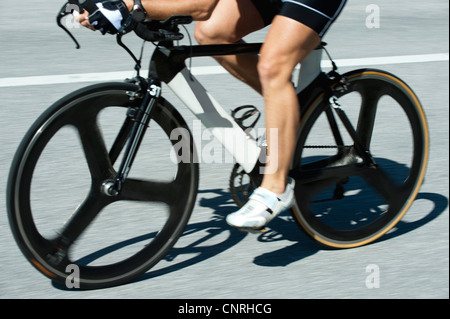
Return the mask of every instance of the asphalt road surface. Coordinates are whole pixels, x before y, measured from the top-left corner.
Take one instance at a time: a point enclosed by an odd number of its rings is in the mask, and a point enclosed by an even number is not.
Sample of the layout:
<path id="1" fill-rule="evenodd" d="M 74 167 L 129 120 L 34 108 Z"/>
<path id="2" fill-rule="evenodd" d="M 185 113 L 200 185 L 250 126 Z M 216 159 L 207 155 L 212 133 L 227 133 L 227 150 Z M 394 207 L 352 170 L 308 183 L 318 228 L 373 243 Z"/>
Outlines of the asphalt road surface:
<path id="1" fill-rule="evenodd" d="M 368 246 L 347 250 L 325 249 L 307 237 L 286 214 L 273 222 L 271 234 L 259 236 L 239 233 L 230 229 L 224 221 L 225 215 L 235 209 L 228 192 L 228 181 L 232 163 L 201 164 L 200 187 L 196 205 L 185 235 L 179 241 L 171 254 L 137 281 L 123 286 L 94 291 L 77 292 L 58 288 L 33 268 L 21 254 L 12 236 L 6 215 L 5 190 L 9 168 L 15 151 L 21 139 L 34 120 L 52 103 L 69 92 L 97 81 L 116 80 L 133 75 L 133 63 L 124 51 L 116 45 L 113 37 L 76 27 L 72 29 L 81 44 L 81 50 L 75 50 L 73 42 L 55 25 L 55 15 L 64 2 L 56 0 L 36 1 L 1 1 L 0 7 L 0 156 L 0 298 L 214 298 L 281 298 L 292 299 L 315 298 L 449 298 L 449 228 L 448 209 L 449 187 L 449 70 L 448 54 L 449 42 L 449 2 L 445 0 L 422 1 L 350 0 L 346 8 L 326 38 L 330 52 L 344 71 L 362 67 L 369 63 L 399 76 L 413 88 L 423 103 L 429 122 L 431 138 L 430 160 L 425 182 L 410 210 L 393 233 Z M 203 58 L 192 61 L 199 78 L 222 105 L 228 108 L 249 103 L 263 107 L 261 98 L 220 70 L 212 59 Z M 179 108 L 190 124 L 193 118 L 167 89 L 163 95 Z M 249 37 L 247 41 L 263 41 L 266 29 Z M 135 51 L 141 42 L 131 35 L 126 40 Z M 377 285 L 366 284 L 375 269 L 377 273 Z M 131 221 L 125 216 L 118 224 L 125 225 Z M 153 46 L 146 45 L 146 56 L 150 55 Z M 188 28 L 192 35 L 193 25 Z"/>

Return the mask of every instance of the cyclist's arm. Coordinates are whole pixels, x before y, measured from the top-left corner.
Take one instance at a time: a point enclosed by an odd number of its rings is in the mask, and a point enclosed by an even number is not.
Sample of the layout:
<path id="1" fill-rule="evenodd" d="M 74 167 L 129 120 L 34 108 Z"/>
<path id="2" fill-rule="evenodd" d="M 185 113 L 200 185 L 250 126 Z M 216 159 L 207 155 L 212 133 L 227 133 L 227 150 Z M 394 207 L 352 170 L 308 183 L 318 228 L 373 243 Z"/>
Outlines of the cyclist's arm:
<path id="1" fill-rule="evenodd" d="M 155 20 L 164 20 L 173 15 L 191 15 L 195 21 L 207 20 L 211 15 L 219 0 L 197 0 L 193 1 L 181 0 L 168 0 L 164 1 L 152 0 L 140 0 L 147 14 L 147 18 Z M 88 19 L 89 13 L 86 11 L 75 19 L 84 26 L 95 31 L 95 28 L 91 26 Z M 132 0 L 123 0 L 129 10 L 131 11 L 134 1 Z"/>
<path id="2" fill-rule="evenodd" d="M 198 21 L 203 20 L 207 20 L 210 16 L 219 0 L 167 0 L 163 1 L 153 0 L 140 0 L 147 13 L 147 18 L 155 20 L 164 20 L 173 15 L 191 15 L 193 19 Z M 133 4 L 133 0 L 124 0 L 129 10 L 131 11 Z"/>

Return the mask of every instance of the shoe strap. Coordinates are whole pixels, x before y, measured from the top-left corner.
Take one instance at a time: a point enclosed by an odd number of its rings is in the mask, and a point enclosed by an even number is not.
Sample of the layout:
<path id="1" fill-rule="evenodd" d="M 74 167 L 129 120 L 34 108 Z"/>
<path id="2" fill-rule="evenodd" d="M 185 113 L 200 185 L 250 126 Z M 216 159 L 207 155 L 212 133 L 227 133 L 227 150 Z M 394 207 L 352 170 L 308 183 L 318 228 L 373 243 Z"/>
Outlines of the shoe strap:
<path id="1" fill-rule="evenodd" d="M 280 199 L 276 196 L 276 194 L 270 191 L 260 187 L 258 187 L 252 194 L 249 199 L 249 200 L 253 200 L 258 202 L 264 205 L 273 211 L 277 209 L 277 208 L 281 203 Z"/>

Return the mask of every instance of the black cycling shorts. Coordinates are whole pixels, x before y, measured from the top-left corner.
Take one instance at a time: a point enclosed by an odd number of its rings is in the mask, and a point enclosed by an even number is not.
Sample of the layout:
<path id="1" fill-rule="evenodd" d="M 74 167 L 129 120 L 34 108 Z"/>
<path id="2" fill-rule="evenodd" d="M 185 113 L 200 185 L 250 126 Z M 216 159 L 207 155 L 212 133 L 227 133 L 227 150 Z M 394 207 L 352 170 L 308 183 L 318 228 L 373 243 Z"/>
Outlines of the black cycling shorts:
<path id="1" fill-rule="evenodd" d="M 270 25 L 275 15 L 282 15 L 293 19 L 313 29 L 322 37 L 339 15 L 347 1 L 348 0 L 251 0 L 260 13 L 264 21 L 265 25 Z"/>

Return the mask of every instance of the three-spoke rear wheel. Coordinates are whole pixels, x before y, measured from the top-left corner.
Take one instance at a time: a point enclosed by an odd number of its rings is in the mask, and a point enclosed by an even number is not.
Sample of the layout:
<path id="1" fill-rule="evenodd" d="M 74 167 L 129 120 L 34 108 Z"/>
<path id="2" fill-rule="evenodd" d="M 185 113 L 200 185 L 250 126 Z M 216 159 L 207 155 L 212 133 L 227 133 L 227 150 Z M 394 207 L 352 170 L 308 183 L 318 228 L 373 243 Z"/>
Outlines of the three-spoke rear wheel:
<path id="1" fill-rule="evenodd" d="M 335 93 L 343 110 L 355 129 L 360 144 L 365 151 L 361 152 L 331 104 L 322 96 L 302 116 L 302 123 L 297 146 L 297 151 L 294 161 L 294 170 L 299 178 L 296 185 L 296 204 L 292 213 L 294 218 L 311 237 L 328 246 L 340 248 L 356 247 L 372 242 L 393 228 L 410 207 L 418 192 L 424 178 L 428 156 L 429 137 L 425 115 L 418 99 L 406 84 L 394 76 L 384 72 L 375 70 L 359 70 L 345 75 L 349 82 L 348 90 Z"/>

